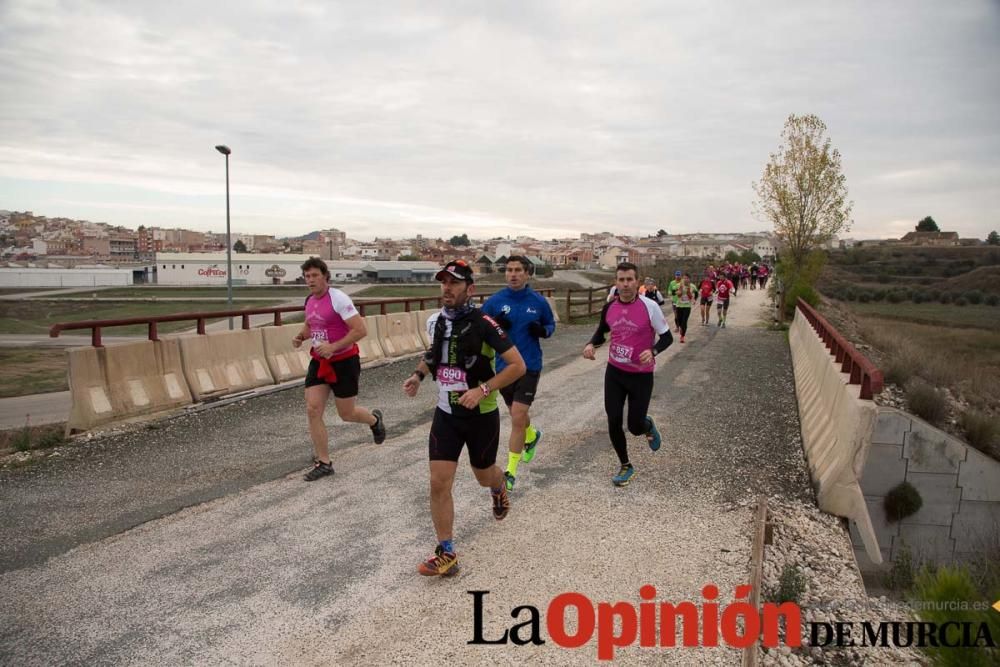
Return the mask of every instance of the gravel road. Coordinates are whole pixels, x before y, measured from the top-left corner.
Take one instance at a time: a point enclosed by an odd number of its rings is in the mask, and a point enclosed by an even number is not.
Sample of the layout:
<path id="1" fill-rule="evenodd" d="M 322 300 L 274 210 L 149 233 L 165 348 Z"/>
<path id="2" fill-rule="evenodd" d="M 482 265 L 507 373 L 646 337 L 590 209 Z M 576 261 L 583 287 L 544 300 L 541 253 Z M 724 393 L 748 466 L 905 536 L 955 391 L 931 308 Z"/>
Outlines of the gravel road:
<path id="1" fill-rule="evenodd" d="M 514 623 L 510 611 L 521 604 L 544 608 L 559 592 L 578 591 L 596 601 L 639 601 L 638 588 L 651 583 L 662 601 L 700 600 L 702 585 L 716 583 L 723 605 L 747 579 L 752 499 L 761 492 L 792 499 L 812 498 L 801 456 L 787 344 L 783 334 L 755 326 L 763 298 L 758 292 L 738 296 L 727 329 L 693 327 L 687 344 L 675 344 L 660 360 L 651 410 L 666 437 L 663 449 L 652 454 L 638 438 L 630 442 L 638 475 L 625 490 L 609 484 L 618 464 L 606 436 L 601 387 L 604 365 L 577 356 L 591 328 L 564 326 L 546 346 L 547 367 L 532 414 L 545 435 L 536 460 L 521 467 L 510 516 L 499 524 L 491 518 L 488 494 L 476 486 L 462 460 L 455 489 L 456 541 L 464 572 L 451 580 L 429 580 L 415 575 L 415 566 L 434 546 L 427 496 L 426 442 L 435 388 L 426 383 L 418 399 L 404 399 L 398 387 L 413 365 L 407 361 L 364 371 L 361 403 L 385 409 L 391 437 L 381 446 L 372 445 L 366 428 L 339 424 L 329 411 L 336 476 L 310 485 L 299 480 L 310 455 L 300 390 L 292 390 L 94 439 L 29 467 L 0 471 L 0 499 L 6 514 L 0 536 L 0 663 L 237 664 L 472 663 L 508 661 L 569 664 L 596 659 L 595 640 L 575 650 L 555 646 L 467 645 L 473 634 L 472 590 L 486 590 L 484 631 L 492 638 Z M 634 645 L 615 653 L 623 663 L 739 664 L 740 652 L 730 649 L 649 649 Z"/>

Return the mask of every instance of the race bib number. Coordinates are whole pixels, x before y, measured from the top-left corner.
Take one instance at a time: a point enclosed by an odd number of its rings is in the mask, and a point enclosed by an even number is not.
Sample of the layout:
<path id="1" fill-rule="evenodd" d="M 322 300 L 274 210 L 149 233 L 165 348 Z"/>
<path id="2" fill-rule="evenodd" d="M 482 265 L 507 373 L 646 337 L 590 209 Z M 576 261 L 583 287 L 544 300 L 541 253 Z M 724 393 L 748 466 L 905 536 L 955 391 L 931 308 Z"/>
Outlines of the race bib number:
<path id="1" fill-rule="evenodd" d="M 469 388 L 467 382 L 466 371 L 462 368 L 451 366 L 442 366 L 438 368 L 437 377 L 437 381 L 440 388 L 449 391 L 464 391 Z"/>
<path id="2" fill-rule="evenodd" d="M 632 363 L 634 349 L 630 346 L 618 343 L 612 343 L 609 353 L 612 359 L 620 363 Z"/>
<path id="3" fill-rule="evenodd" d="M 320 345 L 328 342 L 327 332 L 324 330 L 316 330 L 311 332 L 312 342 L 312 347 L 314 348 Z"/>

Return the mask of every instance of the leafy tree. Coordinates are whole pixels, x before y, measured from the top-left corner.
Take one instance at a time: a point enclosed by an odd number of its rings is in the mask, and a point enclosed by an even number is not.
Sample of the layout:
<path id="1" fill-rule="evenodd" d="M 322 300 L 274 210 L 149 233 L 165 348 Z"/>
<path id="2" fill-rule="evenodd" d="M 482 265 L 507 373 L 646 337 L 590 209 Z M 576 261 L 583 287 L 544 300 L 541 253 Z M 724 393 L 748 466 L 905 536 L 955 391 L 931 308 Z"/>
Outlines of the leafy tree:
<path id="1" fill-rule="evenodd" d="M 417 255 L 400 255 L 398 258 L 399 261 L 420 261 L 420 257 Z"/>
<path id="2" fill-rule="evenodd" d="M 660 238 L 667 236 L 668 236 L 668 232 L 663 229 L 659 229 L 656 234 L 657 237 Z"/>
<path id="3" fill-rule="evenodd" d="M 233 246 L 233 251 L 239 253 L 247 253 L 247 248 L 245 244 L 242 240 L 237 240 Z"/>
<path id="4" fill-rule="evenodd" d="M 782 248 L 784 278 L 789 284 L 800 279 L 816 278 L 813 268 L 818 260 L 811 257 L 812 253 L 850 227 L 853 202 L 848 201 L 846 179 L 841 170 L 841 156 L 826 135 L 826 126 L 817 115 L 798 116 L 791 114 L 785 122 L 781 146 L 771 155 L 760 180 L 752 184 L 757 197 L 753 207 L 755 217 L 764 222 L 772 223 Z"/>
<path id="5" fill-rule="evenodd" d="M 915 228 L 916 232 L 939 232 L 940 230 L 937 224 L 931 216 L 927 216 L 918 222 Z"/>
<path id="6" fill-rule="evenodd" d="M 463 246 L 470 246 L 471 242 L 468 237 L 464 232 L 461 236 L 454 236 L 449 239 L 449 244 L 456 247 Z"/>
<path id="7" fill-rule="evenodd" d="M 995 230 L 990 232 L 986 239 L 986 243 L 989 245 L 1000 245 L 1000 234 Z"/>

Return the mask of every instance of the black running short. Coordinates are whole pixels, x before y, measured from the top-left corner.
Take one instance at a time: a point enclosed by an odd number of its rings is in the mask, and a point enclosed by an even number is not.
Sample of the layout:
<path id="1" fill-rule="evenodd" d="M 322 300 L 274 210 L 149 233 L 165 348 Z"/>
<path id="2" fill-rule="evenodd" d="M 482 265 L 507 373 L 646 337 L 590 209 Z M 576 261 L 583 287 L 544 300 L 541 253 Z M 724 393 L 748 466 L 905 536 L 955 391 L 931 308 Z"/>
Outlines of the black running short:
<path id="1" fill-rule="evenodd" d="M 713 301 L 712 297 L 708 297 L 702 296 L 700 298 L 700 304 L 703 305 L 711 306 L 711 305 Z"/>
<path id="2" fill-rule="evenodd" d="M 717 303 L 717 308 L 721 310 L 727 310 L 729 306 L 729 299 L 720 299 Z"/>
<path id="3" fill-rule="evenodd" d="M 329 384 L 336 398 L 351 398 L 358 395 L 359 381 L 361 369 L 360 357 L 355 355 L 346 359 L 331 362 L 337 377 L 336 383 L 326 383 L 321 379 L 317 377 L 319 362 L 315 359 L 311 359 L 307 372 L 305 383 L 305 388 L 325 384 Z"/>
<path id="4" fill-rule="evenodd" d="M 508 407 L 514 402 L 531 405 L 535 396 L 540 376 L 540 371 L 527 371 L 523 376 L 513 383 L 499 390 L 502 397 Z"/>
<path id="5" fill-rule="evenodd" d="M 499 410 L 494 410 L 488 413 L 464 417 L 457 417 L 437 408 L 434 414 L 429 439 L 429 460 L 434 461 L 438 460 L 458 462 L 463 446 L 468 446 L 471 467 L 479 469 L 487 469 L 495 464 L 499 443 L 500 427 Z"/>

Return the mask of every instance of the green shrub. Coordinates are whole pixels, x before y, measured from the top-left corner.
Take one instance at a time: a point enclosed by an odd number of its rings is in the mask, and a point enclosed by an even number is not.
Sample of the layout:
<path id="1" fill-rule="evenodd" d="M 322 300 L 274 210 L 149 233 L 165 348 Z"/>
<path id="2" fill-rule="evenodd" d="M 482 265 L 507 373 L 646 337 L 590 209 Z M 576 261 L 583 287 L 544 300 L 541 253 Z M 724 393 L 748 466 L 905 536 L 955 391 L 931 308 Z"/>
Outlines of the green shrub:
<path id="1" fill-rule="evenodd" d="M 932 289 L 927 291 L 926 295 L 928 301 L 940 301 L 941 291 L 936 289 Z"/>
<path id="2" fill-rule="evenodd" d="M 32 448 L 30 427 L 24 426 L 13 439 L 12 443 L 16 451 L 21 452 L 30 450 Z"/>
<path id="3" fill-rule="evenodd" d="M 888 519 L 892 522 L 899 521 L 916 513 L 922 507 L 922 499 L 917 489 L 908 482 L 903 481 L 890 490 L 884 500 L 884 508 Z"/>
<path id="4" fill-rule="evenodd" d="M 881 284 L 886 284 L 890 282 L 890 277 L 887 273 L 881 272 L 877 276 L 877 282 Z"/>
<path id="5" fill-rule="evenodd" d="M 918 304 L 924 302 L 926 296 L 922 292 L 914 291 L 912 297 L 913 302 Z"/>
<path id="6" fill-rule="evenodd" d="M 894 290 L 889 292 L 887 296 L 887 300 L 891 303 L 898 303 L 902 302 L 905 298 L 902 292 Z"/>
<path id="7" fill-rule="evenodd" d="M 975 289 L 977 290 L 970 290 L 964 293 L 964 298 L 971 304 L 977 305 L 983 302 L 983 294 L 981 290 Z"/>
<path id="8" fill-rule="evenodd" d="M 778 604 L 786 602 L 798 603 L 802 595 L 805 591 L 806 581 L 796 565 L 786 562 L 781 573 L 777 587 L 769 592 L 767 596 L 771 602 Z"/>
<path id="9" fill-rule="evenodd" d="M 985 297 L 984 301 L 986 305 L 993 306 L 997 306 L 1000 302 L 1000 295 L 994 294 L 990 294 Z"/>
<path id="10" fill-rule="evenodd" d="M 883 583 L 886 588 L 896 591 L 908 591 L 914 584 L 916 573 L 916 568 L 913 555 L 905 541 L 900 548 L 888 571 L 884 574 Z"/>
<path id="11" fill-rule="evenodd" d="M 940 627 L 951 624 L 947 629 L 947 641 L 941 646 L 932 646 L 930 642 L 922 650 L 930 657 L 932 664 L 950 667 L 977 667 L 997 664 L 998 654 L 997 649 L 960 646 L 962 638 L 962 624 L 969 623 L 974 629 L 986 622 L 993 637 L 1000 636 L 1000 615 L 991 609 L 984 610 L 956 608 L 956 603 L 982 600 L 986 597 L 992 602 L 997 591 L 982 591 L 977 589 L 966 566 L 941 566 L 934 569 L 923 568 L 915 580 L 912 592 L 912 603 L 920 621 L 936 623 Z"/>
<path id="12" fill-rule="evenodd" d="M 46 433 L 39 438 L 37 446 L 40 448 L 46 448 L 55 447 L 64 444 L 66 440 L 62 431 L 60 430 L 53 430 Z"/>
<path id="13" fill-rule="evenodd" d="M 853 302 L 857 300 L 858 294 L 858 290 L 852 286 L 844 289 L 844 296 L 845 300 Z"/>
<path id="14" fill-rule="evenodd" d="M 872 299 L 877 302 L 880 302 L 884 300 L 886 295 L 886 290 L 879 288 L 872 291 Z"/>
<path id="15" fill-rule="evenodd" d="M 813 287 L 803 281 L 798 281 L 787 287 L 785 295 L 785 304 L 786 316 L 789 318 L 793 317 L 798 297 L 801 298 L 810 305 L 816 307 L 819 302 L 819 295 Z"/>
<path id="16" fill-rule="evenodd" d="M 907 401 L 910 411 L 932 424 L 940 424 L 944 419 L 947 412 L 944 395 L 938 389 L 919 379 L 915 379 L 906 384 Z"/>
<path id="17" fill-rule="evenodd" d="M 967 298 L 963 296 L 960 296 L 955 299 L 954 300 L 954 304 L 957 306 L 965 306 L 969 303 L 968 302 Z"/>
<path id="18" fill-rule="evenodd" d="M 941 292 L 939 299 L 940 303 L 944 304 L 948 304 L 952 302 L 953 298 L 952 294 L 949 292 Z"/>
<path id="19" fill-rule="evenodd" d="M 1000 459 L 1000 427 L 997 419 L 988 414 L 975 410 L 970 410 L 960 414 L 959 423 L 969 444 L 989 455 Z"/>
<path id="20" fill-rule="evenodd" d="M 858 300 L 863 303 L 869 303 L 872 298 L 872 293 L 866 290 L 862 290 L 858 296 Z"/>
<path id="21" fill-rule="evenodd" d="M 885 362 L 883 370 L 885 381 L 903 387 L 913 378 L 920 366 L 922 360 L 920 354 L 910 346 L 902 345 L 893 350 Z"/>

